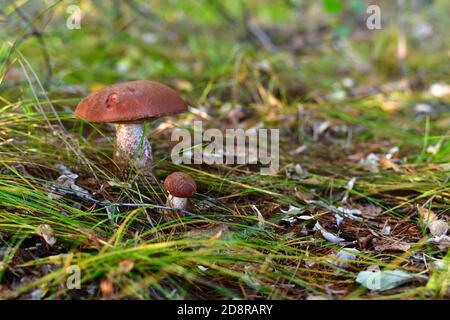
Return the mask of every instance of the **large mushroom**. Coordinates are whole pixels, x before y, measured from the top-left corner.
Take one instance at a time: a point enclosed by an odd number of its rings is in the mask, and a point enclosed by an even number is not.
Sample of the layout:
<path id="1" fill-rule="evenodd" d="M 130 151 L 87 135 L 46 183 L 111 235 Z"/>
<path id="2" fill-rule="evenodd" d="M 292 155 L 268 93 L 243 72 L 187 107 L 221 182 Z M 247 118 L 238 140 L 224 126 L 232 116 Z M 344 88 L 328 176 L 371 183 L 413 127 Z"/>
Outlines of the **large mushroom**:
<path id="1" fill-rule="evenodd" d="M 184 210 L 188 208 L 189 203 L 189 199 L 195 194 L 196 190 L 196 184 L 192 177 L 186 173 L 180 172 L 175 172 L 166 177 L 164 181 L 164 187 L 168 194 L 168 205 L 172 208 Z"/>
<path id="2" fill-rule="evenodd" d="M 144 122 L 164 116 L 177 114 L 186 111 L 188 106 L 176 91 L 158 82 L 146 80 L 141 80 L 114 84 L 92 93 L 79 103 L 75 111 L 75 115 L 92 122 L 101 123 L 116 123 L 116 149 L 114 153 L 114 160 L 124 174 L 133 165 L 146 176 L 153 177 L 152 170 L 153 160 L 151 146 L 144 132 Z"/>

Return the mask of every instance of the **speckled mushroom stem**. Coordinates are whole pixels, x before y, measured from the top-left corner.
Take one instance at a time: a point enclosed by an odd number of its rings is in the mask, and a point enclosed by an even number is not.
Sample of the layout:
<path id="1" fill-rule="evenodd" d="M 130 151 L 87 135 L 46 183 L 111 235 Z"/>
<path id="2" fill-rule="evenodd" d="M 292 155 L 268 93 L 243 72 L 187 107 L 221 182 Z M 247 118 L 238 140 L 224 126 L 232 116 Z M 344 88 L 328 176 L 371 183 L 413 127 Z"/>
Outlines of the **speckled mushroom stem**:
<path id="1" fill-rule="evenodd" d="M 133 165 L 144 175 L 150 177 L 154 177 L 152 171 L 153 160 L 151 146 L 147 138 L 144 134 L 144 123 L 120 123 L 116 125 L 116 149 L 114 153 L 114 160 L 121 170 L 123 174 L 127 174 Z"/>
<path id="2" fill-rule="evenodd" d="M 188 206 L 189 199 L 188 198 L 184 198 L 176 197 L 172 195 L 169 194 L 168 197 L 168 206 L 172 208 L 184 210 L 187 210 Z"/>

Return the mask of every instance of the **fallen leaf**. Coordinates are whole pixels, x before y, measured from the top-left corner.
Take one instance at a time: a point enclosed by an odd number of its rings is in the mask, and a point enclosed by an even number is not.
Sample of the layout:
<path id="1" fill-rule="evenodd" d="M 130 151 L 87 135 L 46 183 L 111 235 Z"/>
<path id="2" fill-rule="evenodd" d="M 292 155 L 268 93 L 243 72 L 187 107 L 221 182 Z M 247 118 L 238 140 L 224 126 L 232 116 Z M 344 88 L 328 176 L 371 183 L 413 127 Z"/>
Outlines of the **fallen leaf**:
<path id="1" fill-rule="evenodd" d="M 441 235 L 443 236 L 436 236 L 429 239 L 428 242 L 438 246 L 440 250 L 446 251 L 447 250 L 450 248 L 450 237 L 446 235 Z"/>
<path id="2" fill-rule="evenodd" d="M 383 168 L 388 169 L 392 169 L 396 172 L 399 172 L 400 170 L 398 166 L 394 162 L 387 158 L 383 157 L 379 158 L 379 163 L 381 164 Z"/>
<path id="3" fill-rule="evenodd" d="M 398 165 L 394 163 L 393 159 L 397 159 L 399 154 L 399 147 L 392 147 L 387 154 L 377 154 L 371 153 L 365 158 L 359 160 L 358 164 L 367 170 L 375 173 L 379 172 L 379 167 L 380 165 L 387 169 L 392 169 L 395 171 L 400 171 Z"/>
<path id="4" fill-rule="evenodd" d="M 334 254 L 330 263 L 333 265 L 339 268 L 346 269 L 349 265 L 350 263 L 355 261 L 356 259 L 356 254 L 360 253 L 360 251 L 354 248 L 345 248 Z"/>
<path id="5" fill-rule="evenodd" d="M 359 160 L 358 164 L 363 168 L 368 171 L 375 173 L 378 173 L 379 171 L 379 157 L 376 155 L 372 153 L 367 156 L 367 157 L 360 160 Z"/>
<path id="6" fill-rule="evenodd" d="M 365 237 L 358 238 L 357 241 L 360 249 L 368 249 L 372 247 L 373 243 L 374 236 L 371 234 L 370 234 Z"/>
<path id="7" fill-rule="evenodd" d="M 432 211 L 426 208 L 422 207 L 418 208 L 419 213 L 419 217 L 421 221 L 424 225 L 427 225 L 433 221 L 437 219 L 437 218 L 436 214 Z"/>
<path id="8" fill-rule="evenodd" d="M 42 224 L 38 226 L 36 230 L 36 234 L 43 238 L 45 241 L 49 246 L 53 246 L 56 242 L 56 238 L 54 236 L 54 232 L 51 226 L 47 224 Z"/>
<path id="9" fill-rule="evenodd" d="M 314 227 L 314 230 L 319 230 L 321 233 L 323 237 L 323 238 L 332 243 L 336 243 L 335 244 L 345 241 L 345 239 L 339 237 L 327 231 L 317 222 Z"/>
<path id="10" fill-rule="evenodd" d="M 303 202 L 305 202 L 313 200 L 315 197 L 316 196 L 312 193 L 305 192 L 301 192 L 297 190 L 295 190 L 295 196 L 300 200 Z"/>
<path id="11" fill-rule="evenodd" d="M 384 291 L 392 289 L 402 285 L 413 280 L 414 276 L 406 272 L 399 270 L 391 270 L 381 271 L 363 271 L 358 274 L 356 281 L 363 286 L 371 290 L 378 291 Z"/>
<path id="12" fill-rule="evenodd" d="M 290 205 L 288 209 L 289 210 L 285 210 L 281 209 L 281 212 L 288 215 L 293 215 L 301 213 L 303 210 L 300 208 Z"/>
<path id="13" fill-rule="evenodd" d="M 375 242 L 374 249 L 374 250 L 380 252 L 405 252 L 411 249 L 411 244 L 405 242 L 390 240 L 383 240 L 377 239 L 375 240 L 377 241 L 373 240 Z"/>
<path id="14" fill-rule="evenodd" d="M 434 236 L 442 236 L 447 234 L 448 230 L 448 224 L 446 221 L 442 220 L 438 219 L 440 220 L 435 220 L 429 223 L 428 226 L 429 229 L 431 234 Z"/>
<path id="15" fill-rule="evenodd" d="M 349 218 L 353 220 L 357 220 L 359 215 L 361 215 L 361 211 L 358 209 L 347 208 L 341 207 L 333 208 L 332 206 L 333 211 L 340 213 Z"/>
<path id="16" fill-rule="evenodd" d="M 344 218 L 338 214 L 335 214 L 334 216 L 336 220 L 336 225 L 339 227 L 344 220 Z"/>
<path id="17" fill-rule="evenodd" d="M 281 213 L 285 215 L 284 216 L 280 221 L 290 226 L 292 226 L 298 222 L 300 220 L 309 220 L 314 219 L 314 217 L 310 215 L 298 215 L 304 211 L 305 210 L 291 205 L 290 205 L 288 210 L 285 210 L 281 209 Z"/>
<path id="18" fill-rule="evenodd" d="M 361 208 L 361 214 L 364 218 L 369 219 L 374 219 L 378 217 L 382 214 L 383 210 L 379 207 L 372 204 L 368 205 L 368 206 Z"/>
<path id="19" fill-rule="evenodd" d="M 390 235 L 391 233 L 391 226 L 387 225 L 385 225 L 381 231 L 382 234 L 385 235 Z"/>

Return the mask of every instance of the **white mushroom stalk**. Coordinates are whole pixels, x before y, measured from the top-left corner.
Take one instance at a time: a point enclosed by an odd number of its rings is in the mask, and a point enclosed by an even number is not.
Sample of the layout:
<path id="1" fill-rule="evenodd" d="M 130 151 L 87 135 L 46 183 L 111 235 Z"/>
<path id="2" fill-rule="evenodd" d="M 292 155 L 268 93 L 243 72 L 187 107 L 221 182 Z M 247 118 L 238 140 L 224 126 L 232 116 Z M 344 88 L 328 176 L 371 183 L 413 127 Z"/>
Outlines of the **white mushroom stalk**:
<path id="1" fill-rule="evenodd" d="M 186 210 L 187 210 L 189 202 L 189 200 L 188 198 L 184 198 L 176 197 L 172 195 L 169 194 L 168 197 L 168 206 L 175 209 Z"/>
<path id="2" fill-rule="evenodd" d="M 120 123 L 116 125 L 116 149 L 114 155 L 114 159 L 116 163 L 123 171 L 133 166 L 139 171 L 148 176 L 153 176 L 152 172 L 153 160 L 151 145 L 144 133 L 144 122 L 139 123 Z"/>

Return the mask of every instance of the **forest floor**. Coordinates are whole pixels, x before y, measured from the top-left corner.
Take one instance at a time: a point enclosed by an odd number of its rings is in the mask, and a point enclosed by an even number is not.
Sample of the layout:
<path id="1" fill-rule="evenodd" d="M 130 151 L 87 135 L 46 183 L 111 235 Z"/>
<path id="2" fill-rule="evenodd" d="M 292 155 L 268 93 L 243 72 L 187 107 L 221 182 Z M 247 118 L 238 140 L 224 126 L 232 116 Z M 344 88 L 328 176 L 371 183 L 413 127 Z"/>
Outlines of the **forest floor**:
<path id="1" fill-rule="evenodd" d="M 450 110 L 448 49 L 432 49 L 411 40 L 406 60 L 396 59 L 398 30 L 390 27 L 380 31 L 358 30 L 340 38 L 331 27 L 294 30 L 265 26 L 233 29 L 233 16 L 212 14 L 218 9 L 206 7 L 195 18 L 185 19 L 168 12 L 166 24 L 153 17 L 151 25 L 141 16 L 153 14 L 124 5 L 122 17 L 97 17 L 95 9 L 89 11 L 80 30 L 67 30 L 57 12 L 43 35 L 25 37 L 16 30 L 22 42 L 4 41 L 0 53 L 0 299 L 212 299 L 423 299 L 450 298 L 450 237 L 430 234 L 429 221 L 435 219 L 447 221 L 450 211 Z M 126 182 L 118 178 L 112 158 L 114 127 L 107 124 L 93 124 L 74 117 L 73 110 L 86 94 L 111 83 L 137 79 L 156 79 L 178 90 L 191 106 L 190 111 L 179 116 L 163 118 L 148 124 L 148 136 L 154 148 L 156 182 L 151 182 L 133 173 Z M 191 128 L 195 120 L 202 121 L 204 128 L 275 128 L 280 130 L 280 167 L 274 175 L 260 175 L 260 165 L 175 165 L 170 158 L 173 128 Z M 166 220 L 162 211 L 152 207 L 165 205 L 167 196 L 160 182 L 173 171 L 184 171 L 194 178 L 199 189 L 192 200 L 192 215 Z M 80 268 L 81 289 L 70 289 L 71 265 Z M 122 203 L 148 204 L 139 208 L 113 204 Z"/>

